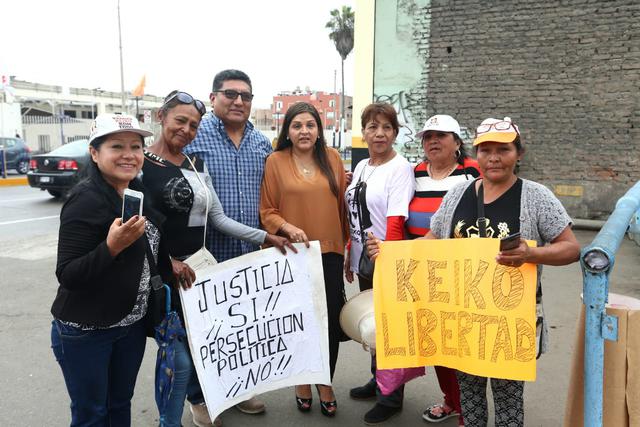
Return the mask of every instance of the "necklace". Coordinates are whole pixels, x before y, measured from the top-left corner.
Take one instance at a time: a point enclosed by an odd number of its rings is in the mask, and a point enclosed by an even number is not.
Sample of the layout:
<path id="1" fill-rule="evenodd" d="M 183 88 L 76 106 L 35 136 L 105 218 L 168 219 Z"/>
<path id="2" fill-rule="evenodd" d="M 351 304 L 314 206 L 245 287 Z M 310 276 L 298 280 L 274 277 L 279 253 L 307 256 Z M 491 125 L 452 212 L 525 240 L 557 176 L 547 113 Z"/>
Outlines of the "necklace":
<path id="1" fill-rule="evenodd" d="M 296 155 L 292 153 L 295 161 L 298 166 L 298 168 L 302 170 L 303 174 L 306 176 L 310 176 L 316 171 L 314 170 L 316 169 L 307 167 L 301 159 Z"/>
<path id="2" fill-rule="evenodd" d="M 427 164 L 427 170 L 430 178 L 434 180 L 441 180 L 446 178 L 452 174 L 457 168 L 459 163 L 455 163 L 453 167 L 443 174 L 439 174 L 436 176 L 433 172 L 431 167 L 431 163 Z"/>

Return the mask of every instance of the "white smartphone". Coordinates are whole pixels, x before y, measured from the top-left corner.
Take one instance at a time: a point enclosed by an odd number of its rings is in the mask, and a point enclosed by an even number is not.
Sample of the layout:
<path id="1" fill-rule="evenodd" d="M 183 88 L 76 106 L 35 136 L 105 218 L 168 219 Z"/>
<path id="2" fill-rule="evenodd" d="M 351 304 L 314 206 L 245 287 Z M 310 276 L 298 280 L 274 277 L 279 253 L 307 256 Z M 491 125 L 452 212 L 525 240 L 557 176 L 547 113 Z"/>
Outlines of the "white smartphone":
<path id="1" fill-rule="evenodd" d="M 123 199 L 122 214 L 122 223 L 124 223 L 134 216 L 137 215 L 141 216 L 143 207 L 143 193 L 138 191 L 133 190 L 126 188 L 124 191 Z"/>

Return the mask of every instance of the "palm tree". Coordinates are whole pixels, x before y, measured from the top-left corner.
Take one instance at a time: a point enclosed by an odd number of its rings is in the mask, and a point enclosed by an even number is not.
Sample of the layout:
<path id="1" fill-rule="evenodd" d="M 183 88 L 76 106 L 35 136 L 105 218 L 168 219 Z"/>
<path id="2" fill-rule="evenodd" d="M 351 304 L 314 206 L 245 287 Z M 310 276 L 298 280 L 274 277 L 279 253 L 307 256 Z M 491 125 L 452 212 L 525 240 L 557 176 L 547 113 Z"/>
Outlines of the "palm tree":
<path id="1" fill-rule="evenodd" d="M 344 95 L 344 61 L 353 49 L 354 45 L 354 12 L 350 6 L 342 6 L 341 10 L 335 9 L 330 12 L 331 18 L 329 22 L 325 26 L 330 30 L 329 37 L 334 43 L 338 52 L 341 57 L 341 93 L 340 116 L 340 126 L 344 121 L 344 112 L 345 108 Z M 339 138 L 338 148 L 340 148 L 341 142 Z M 339 136 L 340 139 L 342 129 L 340 129 Z"/>

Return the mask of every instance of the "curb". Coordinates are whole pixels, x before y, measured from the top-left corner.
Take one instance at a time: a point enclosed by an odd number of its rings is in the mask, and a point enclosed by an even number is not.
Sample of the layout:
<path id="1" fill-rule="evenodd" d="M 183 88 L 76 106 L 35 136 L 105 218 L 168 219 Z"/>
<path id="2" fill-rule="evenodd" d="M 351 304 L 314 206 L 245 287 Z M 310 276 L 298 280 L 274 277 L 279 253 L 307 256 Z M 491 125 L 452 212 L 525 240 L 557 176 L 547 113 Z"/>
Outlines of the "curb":
<path id="1" fill-rule="evenodd" d="M 600 220 L 595 220 L 585 219 L 573 218 L 573 228 L 577 229 L 597 231 L 601 231 L 600 230 L 606 221 Z"/>
<path id="2" fill-rule="evenodd" d="M 7 178 L 1 178 L 0 176 L 0 187 L 7 186 L 19 186 L 28 185 L 28 182 L 27 177 Z"/>

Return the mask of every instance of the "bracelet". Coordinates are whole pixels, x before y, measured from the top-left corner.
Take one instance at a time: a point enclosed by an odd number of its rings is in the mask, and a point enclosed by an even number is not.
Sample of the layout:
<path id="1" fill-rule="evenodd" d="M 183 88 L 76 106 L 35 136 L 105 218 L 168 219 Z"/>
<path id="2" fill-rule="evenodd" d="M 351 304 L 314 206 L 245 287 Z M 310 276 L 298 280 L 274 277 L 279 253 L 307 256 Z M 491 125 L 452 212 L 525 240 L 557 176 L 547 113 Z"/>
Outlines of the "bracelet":
<path id="1" fill-rule="evenodd" d="M 279 227 L 277 231 L 278 232 L 282 231 L 282 229 L 283 229 L 286 224 L 287 226 L 287 222 L 286 221 L 282 223 Z"/>

